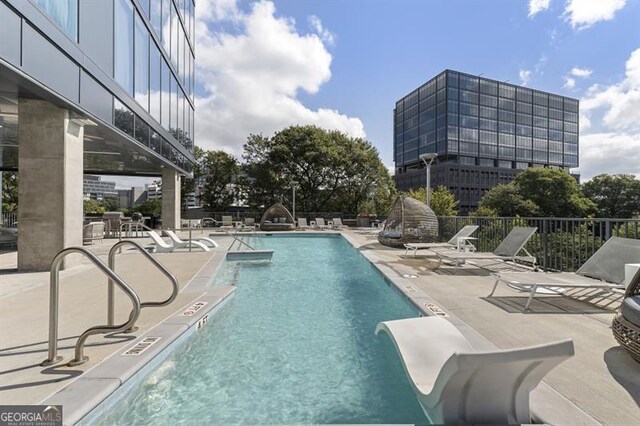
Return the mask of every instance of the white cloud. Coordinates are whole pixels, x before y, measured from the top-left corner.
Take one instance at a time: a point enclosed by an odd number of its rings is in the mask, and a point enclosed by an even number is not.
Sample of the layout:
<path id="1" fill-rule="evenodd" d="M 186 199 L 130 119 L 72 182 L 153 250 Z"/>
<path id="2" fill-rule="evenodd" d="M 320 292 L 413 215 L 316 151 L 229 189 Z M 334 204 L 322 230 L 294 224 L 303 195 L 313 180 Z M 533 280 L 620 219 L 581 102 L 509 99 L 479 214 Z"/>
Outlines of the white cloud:
<path id="1" fill-rule="evenodd" d="M 531 18 L 540 12 L 548 9 L 549 8 L 550 0 L 529 0 L 529 11 L 528 16 Z"/>
<path id="2" fill-rule="evenodd" d="M 612 20 L 616 12 L 625 6 L 626 0 L 568 0 L 566 6 L 564 13 L 565 18 L 571 25 L 575 29 L 585 29 L 600 21 Z"/>
<path id="3" fill-rule="evenodd" d="M 526 86 L 530 80 L 532 76 L 532 72 L 530 70 L 526 70 L 522 69 L 519 72 L 519 77 L 523 86 Z"/>
<path id="4" fill-rule="evenodd" d="M 580 139 L 580 166 L 581 180 L 587 180 L 599 174 L 605 173 L 609 174 L 624 173 L 633 174 L 640 179 L 640 134 L 616 133 L 596 133 L 583 136 Z"/>
<path id="5" fill-rule="evenodd" d="M 565 82 L 564 87 L 569 89 L 573 89 L 574 88 L 576 84 L 576 80 L 573 78 L 569 77 L 565 77 Z"/>
<path id="6" fill-rule="evenodd" d="M 587 179 L 600 173 L 629 173 L 634 174 L 640 178 L 640 48 L 632 52 L 626 63 L 626 70 L 624 78 L 618 83 L 608 86 L 595 84 L 588 89 L 580 104 L 581 113 L 580 122 L 581 131 L 580 144 L 580 168 L 582 176 Z"/>
<path id="7" fill-rule="evenodd" d="M 608 129 L 619 131 L 631 131 L 640 134 L 640 48 L 632 52 L 626 63 L 626 70 L 624 79 L 618 83 L 610 86 L 604 86 L 596 84 L 590 87 L 581 102 L 581 110 L 589 125 L 582 127 L 587 129 L 591 123 L 591 119 L 594 114 L 599 112 L 603 113 L 602 122 Z"/>
<path id="8" fill-rule="evenodd" d="M 333 45 L 335 42 L 335 35 L 327 29 L 323 27 L 321 20 L 315 15 L 311 15 L 308 19 L 309 19 L 309 24 L 316 33 L 326 44 Z"/>
<path id="9" fill-rule="evenodd" d="M 317 17 L 310 18 L 310 23 L 319 34 L 302 34 L 297 31 L 294 19 L 275 16 L 275 5 L 269 1 L 255 2 L 246 13 L 239 9 L 234 2 L 199 2 L 197 9 L 196 32 L 198 49 L 197 74 L 198 83 L 205 89 L 206 94 L 196 99 L 196 143 L 206 149 L 220 149 L 238 155 L 249 133 L 270 134 L 292 124 L 314 124 L 324 128 L 337 129 L 354 136 L 365 137 L 363 125 L 360 119 L 348 116 L 330 108 L 309 109 L 297 98 L 301 90 L 314 95 L 331 77 L 331 55 L 325 47 L 334 36 L 324 28 Z"/>
<path id="10" fill-rule="evenodd" d="M 573 67 L 570 74 L 576 77 L 586 78 L 592 75 L 592 70 L 585 68 L 583 68 Z"/>

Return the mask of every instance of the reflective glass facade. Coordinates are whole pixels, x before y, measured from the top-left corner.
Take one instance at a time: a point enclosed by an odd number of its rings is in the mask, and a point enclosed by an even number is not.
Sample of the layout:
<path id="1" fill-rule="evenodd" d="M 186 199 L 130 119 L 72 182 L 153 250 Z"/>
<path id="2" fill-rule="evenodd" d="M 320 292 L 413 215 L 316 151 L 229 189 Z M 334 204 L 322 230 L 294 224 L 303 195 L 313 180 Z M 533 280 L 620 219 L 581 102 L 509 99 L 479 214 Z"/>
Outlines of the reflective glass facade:
<path id="1" fill-rule="evenodd" d="M 396 184 L 403 190 L 424 185 L 424 172 L 418 172 L 423 166 L 419 159 L 419 154 L 437 152 L 438 156 L 435 174 L 443 178 L 433 183 L 448 186 L 466 207 L 473 208 L 483 193 L 493 186 L 510 181 L 518 171 L 530 167 L 557 167 L 567 169 L 578 167 L 578 100 L 511 84 L 450 70 L 446 70 L 398 101 L 394 110 L 394 159 L 396 167 Z M 485 172 L 491 174 L 486 178 L 480 175 L 467 176 L 459 171 Z"/>
<path id="2" fill-rule="evenodd" d="M 442 161 L 447 160 L 466 165 L 514 168 L 515 169 L 537 165 L 549 165 L 567 168 L 578 167 L 578 100 L 458 72 L 447 70 L 397 102 L 394 112 L 394 157 L 397 168 L 417 163 L 420 153 L 437 152 Z"/>
<path id="3" fill-rule="evenodd" d="M 44 87 L 44 97 L 54 100 L 99 121 L 99 130 L 87 126 L 84 132 L 90 136 L 85 142 L 85 167 L 93 172 L 156 174 L 161 172 L 159 165 L 167 162 L 189 174 L 193 167 L 195 36 L 195 0 L 0 0 L 0 25 L 6 28 L 0 48 L 0 78 L 11 75 L 14 66 L 21 78 L 16 89 L 7 89 L 16 94 L 35 81 Z M 15 169 L 17 164 L 5 164 L 3 159 L 0 168 Z M 133 145 L 119 148 L 125 140 Z M 119 157 L 115 151 L 128 151 Z"/>

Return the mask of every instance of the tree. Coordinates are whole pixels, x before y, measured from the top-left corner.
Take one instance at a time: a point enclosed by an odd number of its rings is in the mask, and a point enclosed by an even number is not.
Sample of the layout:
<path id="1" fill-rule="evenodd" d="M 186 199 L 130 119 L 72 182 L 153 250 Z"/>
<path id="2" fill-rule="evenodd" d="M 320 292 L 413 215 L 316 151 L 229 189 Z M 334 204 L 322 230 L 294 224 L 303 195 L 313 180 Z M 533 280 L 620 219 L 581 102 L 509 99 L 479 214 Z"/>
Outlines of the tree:
<path id="1" fill-rule="evenodd" d="M 640 215 L 640 180 L 636 179 L 635 176 L 627 174 L 618 174 L 614 175 L 600 174 L 589 181 L 583 184 L 582 188 L 585 196 L 595 203 L 600 217 L 617 218 L 630 218 Z"/>
<path id="2" fill-rule="evenodd" d="M 0 211 L 7 212 L 17 212 L 18 206 L 18 172 L 9 172 L 5 171 L 0 173 L 2 177 L 1 181 L 2 201 L 2 205 Z"/>
<path id="3" fill-rule="evenodd" d="M 437 216 L 457 216 L 458 212 L 457 207 L 459 203 L 451 193 L 445 186 L 439 186 L 436 188 L 431 190 L 431 201 L 430 199 L 431 208 L 436 215 Z M 402 194 L 426 203 L 426 188 L 422 187 L 414 191 L 414 190 L 407 191 Z"/>
<path id="4" fill-rule="evenodd" d="M 203 153 L 200 169 L 201 178 L 204 182 L 201 192 L 201 199 L 206 207 L 212 211 L 225 211 L 234 203 L 237 193 L 233 184 L 235 179 L 239 172 L 239 166 L 237 160 L 232 156 L 222 151 L 207 151 Z"/>
<path id="5" fill-rule="evenodd" d="M 106 211 L 105 207 L 98 201 L 96 200 L 84 200 L 83 203 L 83 209 L 85 213 L 94 214 L 101 214 L 105 212 Z"/>
<path id="6" fill-rule="evenodd" d="M 540 216 L 540 209 L 533 201 L 525 199 L 520 193 L 517 187 L 512 183 L 504 185 L 499 185 L 491 189 L 480 199 L 478 210 L 473 214 L 480 215 L 514 217 L 518 216 L 523 217 Z"/>
<path id="7" fill-rule="evenodd" d="M 151 216 L 160 217 L 162 213 L 162 201 L 158 199 L 151 199 L 145 201 L 142 203 L 131 208 L 131 212 L 138 212 L 145 216 Z"/>
<path id="8" fill-rule="evenodd" d="M 244 158 L 242 186 L 250 207 L 261 208 L 276 202 L 291 204 L 292 185 L 297 185 L 296 201 L 300 211 L 314 212 L 325 211 L 340 211 L 353 214 L 365 213 L 386 213 L 395 194 L 393 182 L 376 149 L 367 141 L 360 138 L 352 138 L 341 132 L 325 130 L 315 126 L 291 126 L 276 133 L 270 138 L 260 135 L 250 135 L 244 147 Z"/>
<path id="9" fill-rule="evenodd" d="M 119 199 L 116 197 L 105 197 L 102 203 L 105 209 L 105 211 L 119 211 L 120 207 Z"/>
<path id="10" fill-rule="evenodd" d="M 538 215 L 546 217 L 585 217 L 596 212 L 596 205 L 584 196 L 581 192 L 577 182 L 573 177 L 563 170 L 547 168 L 528 168 L 517 175 L 513 183 L 517 192 L 523 199 L 533 202 L 539 209 Z"/>

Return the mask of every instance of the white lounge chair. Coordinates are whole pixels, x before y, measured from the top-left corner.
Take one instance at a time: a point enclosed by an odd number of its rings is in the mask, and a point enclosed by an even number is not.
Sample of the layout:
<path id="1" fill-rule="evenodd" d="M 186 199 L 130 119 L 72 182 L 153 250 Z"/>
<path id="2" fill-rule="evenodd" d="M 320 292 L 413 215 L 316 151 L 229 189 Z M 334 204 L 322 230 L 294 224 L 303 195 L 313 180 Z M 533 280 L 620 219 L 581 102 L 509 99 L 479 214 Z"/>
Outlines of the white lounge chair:
<path id="1" fill-rule="evenodd" d="M 529 402 L 530 393 L 550 370 L 574 354 L 573 342 L 569 340 L 525 348 L 487 352 L 476 352 L 467 340 L 453 324 L 441 317 L 421 317 L 378 323 L 376 334 L 382 331 L 388 334 L 394 344 L 402 362 L 406 374 L 426 415 L 433 424 L 527 424 L 532 422 Z"/>
<path id="2" fill-rule="evenodd" d="M 510 260 L 515 263 L 516 260 L 522 260 L 531 262 L 535 268 L 536 262 L 536 258 L 529 253 L 524 247 L 527 242 L 536 231 L 538 227 L 514 227 L 511 231 L 494 251 L 490 253 L 482 252 L 468 252 L 450 251 L 438 252 L 436 253 L 440 260 L 447 260 L 455 263 L 455 272 L 457 272 L 459 265 L 468 260 L 487 260 L 506 261 Z M 524 250 L 525 256 L 519 255 Z"/>
<path id="3" fill-rule="evenodd" d="M 169 230 L 165 230 L 164 233 L 171 239 L 173 243 L 176 248 L 189 247 L 189 245 L 193 245 L 201 248 L 205 251 L 210 251 L 207 245 L 217 249 L 218 245 L 213 239 L 206 237 L 196 237 L 189 240 L 183 240 L 179 238 L 177 234 L 173 231 Z"/>
<path id="4" fill-rule="evenodd" d="M 636 263 L 640 260 L 640 240 L 620 237 L 610 237 L 575 273 L 561 272 L 554 273 L 532 272 L 521 272 L 501 273 L 497 274 L 496 281 L 489 297 L 493 295 L 499 283 L 503 282 L 511 286 L 531 292 L 525 306 L 527 311 L 538 289 L 542 288 L 551 289 L 557 294 L 562 294 L 565 288 L 584 288 L 603 289 L 612 292 L 618 290 L 622 293 L 625 289 L 624 280 L 625 264 Z"/>
<path id="5" fill-rule="evenodd" d="M 309 224 L 308 226 L 306 218 L 298 218 L 297 223 L 297 229 L 303 230 L 304 229 L 309 229 Z"/>
<path id="6" fill-rule="evenodd" d="M 234 228 L 233 225 L 233 217 L 231 216 L 222 216 L 222 222 L 221 229 L 225 229 L 229 230 Z"/>
<path id="7" fill-rule="evenodd" d="M 405 248 L 405 256 L 409 250 L 413 250 L 413 256 L 415 256 L 417 251 L 421 249 L 426 249 L 430 250 L 437 249 L 448 249 L 460 251 L 475 251 L 475 246 L 467 239 L 480 227 L 475 225 L 466 225 L 455 234 L 448 242 L 438 243 L 408 243 L 404 244 Z"/>
<path id="8" fill-rule="evenodd" d="M 324 218 L 316 218 L 315 220 L 316 224 L 316 228 L 323 230 L 327 229 L 327 225 L 325 223 Z"/>
<path id="9" fill-rule="evenodd" d="M 244 219 L 244 225 L 242 230 L 247 231 L 255 231 L 257 227 L 254 218 L 248 218 L 248 217 Z"/>
<path id="10" fill-rule="evenodd" d="M 341 218 L 333 218 L 333 222 L 332 227 L 334 229 L 347 229 L 348 227 L 342 223 L 342 222 Z"/>
<path id="11" fill-rule="evenodd" d="M 154 243 L 155 245 L 152 250 L 152 252 L 157 253 L 166 253 L 173 252 L 176 247 L 172 244 L 168 244 L 157 232 L 153 231 L 147 231 L 147 233 Z"/>

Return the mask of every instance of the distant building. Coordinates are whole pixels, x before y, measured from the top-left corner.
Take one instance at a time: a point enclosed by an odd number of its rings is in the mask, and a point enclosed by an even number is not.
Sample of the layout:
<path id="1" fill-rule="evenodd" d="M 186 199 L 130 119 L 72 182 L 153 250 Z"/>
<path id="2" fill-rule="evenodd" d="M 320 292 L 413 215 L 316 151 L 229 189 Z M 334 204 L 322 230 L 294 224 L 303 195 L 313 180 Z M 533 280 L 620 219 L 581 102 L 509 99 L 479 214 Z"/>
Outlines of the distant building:
<path id="1" fill-rule="evenodd" d="M 394 113 L 394 142 L 395 182 L 399 190 L 417 189 L 426 185 L 425 167 L 418 156 L 424 153 L 437 153 L 438 157 L 431 168 L 431 187 L 444 185 L 454 194 L 463 213 L 476 209 L 483 194 L 494 186 L 512 181 L 518 172 L 529 167 L 546 167 L 561 168 L 567 171 L 578 166 L 578 128 L 579 100 L 455 71 L 446 70 L 396 102 Z"/>
<path id="2" fill-rule="evenodd" d="M 149 200 L 161 200 L 162 198 L 162 193 L 161 186 L 155 183 L 151 183 L 153 184 L 145 184 L 146 199 Z"/>
<path id="3" fill-rule="evenodd" d="M 83 180 L 83 200 L 90 200 L 103 201 L 107 198 L 118 198 L 119 196 L 118 190 L 115 190 L 116 182 L 102 181 L 100 176 L 88 175 L 84 175 Z"/>

